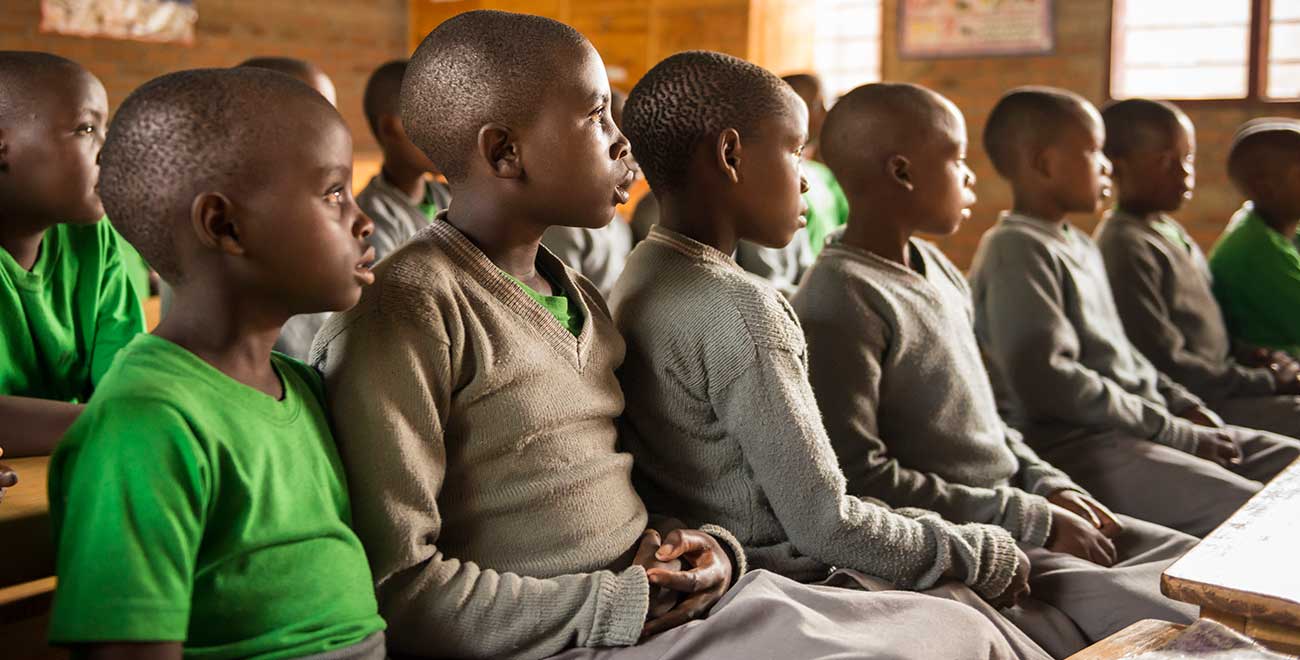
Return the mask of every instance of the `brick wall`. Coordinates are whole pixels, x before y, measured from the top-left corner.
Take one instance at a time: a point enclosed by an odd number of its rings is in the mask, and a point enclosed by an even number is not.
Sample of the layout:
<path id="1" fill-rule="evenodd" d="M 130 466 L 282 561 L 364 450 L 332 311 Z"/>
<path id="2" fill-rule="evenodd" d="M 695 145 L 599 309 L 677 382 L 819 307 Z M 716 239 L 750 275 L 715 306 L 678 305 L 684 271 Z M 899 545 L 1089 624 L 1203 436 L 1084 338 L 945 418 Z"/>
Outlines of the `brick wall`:
<path id="1" fill-rule="evenodd" d="M 178 69 L 229 66 L 255 55 L 284 55 L 310 60 L 325 70 L 337 87 L 339 108 L 354 134 L 359 179 L 364 179 L 376 169 L 377 150 L 364 119 L 361 106 L 365 82 L 375 66 L 406 54 L 406 0 L 317 0 L 307 3 L 284 0 L 201 0 L 195 43 L 187 46 L 52 35 L 39 32 L 40 12 L 38 0 L 4 0 L 0 16 L 0 49 L 46 50 L 80 62 L 104 82 L 112 109 L 132 90 L 153 77 Z"/>

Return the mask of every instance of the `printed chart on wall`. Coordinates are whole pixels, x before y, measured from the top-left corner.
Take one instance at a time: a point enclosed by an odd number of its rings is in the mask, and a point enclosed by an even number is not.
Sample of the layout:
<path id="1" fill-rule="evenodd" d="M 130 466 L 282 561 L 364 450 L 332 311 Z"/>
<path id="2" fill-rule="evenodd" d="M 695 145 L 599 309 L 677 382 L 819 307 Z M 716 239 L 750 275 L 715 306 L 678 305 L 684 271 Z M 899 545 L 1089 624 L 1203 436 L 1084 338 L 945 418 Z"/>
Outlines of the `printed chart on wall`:
<path id="1" fill-rule="evenodd" d="M 1052 0 L 902 0 L 899 5 L 900 56 L 916 58 L 1044 54 L 1053 50 Z"/>
<path id="2" fill-rule="evenodd" d="M 41 31 L 80 36 L 188 44 L 193 43 L 197 12 L 194 0 L 41 0 L 42 14 Z"/>

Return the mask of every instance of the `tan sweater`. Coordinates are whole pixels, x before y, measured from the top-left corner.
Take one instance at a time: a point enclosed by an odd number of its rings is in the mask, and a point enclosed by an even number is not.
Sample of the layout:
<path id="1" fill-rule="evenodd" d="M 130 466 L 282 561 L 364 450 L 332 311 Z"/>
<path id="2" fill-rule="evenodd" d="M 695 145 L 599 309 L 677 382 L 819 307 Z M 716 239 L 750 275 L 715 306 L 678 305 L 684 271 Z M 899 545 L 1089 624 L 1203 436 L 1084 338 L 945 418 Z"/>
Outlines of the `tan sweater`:
<path id="1" fill-rule="evenodd" d="M 1004 590 L 1017 566 L 1015 542 L 1005 530 L 987 525 L 951 525 L 929 511 L 899 510 L 849 495 L 808 382 L 804 336 L 784 296 L 717 250 L 655 225 L 648 238 L 635 248 L 611 299 L 619 328 L 628 340 L 628 359 L 619 375 L 628 399 L 623 440 L 636 459 L 638 483 L 649 504 L 678 512 L 689 522 L 716 521 L 737 534 L 752 565 L 805 581 L 825 578 L 831 565 L 876 575 L 907 589 L 926 589 L 945 574 L 956 575 L 987 597 Z"/>
<path id="2" fill-rule="evenodd" d="M 643 568 L 629 567 L 626 555 L 647 525 L 647 513 L 630 482 L 631 456 L 616 450 L 615 418 L 623 411 L 623 399 L 614 371 L 623 360 L 624 346 L 595 287 L 542 249 L 537 265 L 583 306 L 584 327 L 576 338 L 495 267 L 464 235 L 440 218 L 377 266 L 377 279 L 351 311 L 335 315 L 316 339 L 312 362 L 323 371 L 341 453 L 348 474 L 357 530 L 370 558 L 391 650 L 405 654 L 470 658 L 541 658 L 574 646 L 616 646 L 636 643 L 648 608 L 648 585 Z"/>

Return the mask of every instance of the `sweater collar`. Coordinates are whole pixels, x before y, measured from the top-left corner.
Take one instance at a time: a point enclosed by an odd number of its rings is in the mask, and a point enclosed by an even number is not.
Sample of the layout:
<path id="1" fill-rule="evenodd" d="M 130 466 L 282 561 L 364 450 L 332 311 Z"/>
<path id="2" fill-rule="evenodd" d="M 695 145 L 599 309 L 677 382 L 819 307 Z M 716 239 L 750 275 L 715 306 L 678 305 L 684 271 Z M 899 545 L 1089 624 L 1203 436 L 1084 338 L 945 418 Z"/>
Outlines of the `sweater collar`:
<path id="1" fill-rule="evenodd" d="M 716 264 L 736 269 L 740 268 L 733 257 L 725 254 L 713 247 L 657 224 L 652 226 L 646 240 L 652 242 L 661 244 L 682 254 L 697 260 Z"/>
<path id="2" fill-rule="evenodd" d="M 1071 243 L 1072 233 L 1079 231 L 1067 223 L 1050 223 L 1041 219 L 1007 210 L 1001 212 L 998 223 L 1010 226 L 1024 227 L 1048 237 L 1056 239 L 1067 243 Z"/>

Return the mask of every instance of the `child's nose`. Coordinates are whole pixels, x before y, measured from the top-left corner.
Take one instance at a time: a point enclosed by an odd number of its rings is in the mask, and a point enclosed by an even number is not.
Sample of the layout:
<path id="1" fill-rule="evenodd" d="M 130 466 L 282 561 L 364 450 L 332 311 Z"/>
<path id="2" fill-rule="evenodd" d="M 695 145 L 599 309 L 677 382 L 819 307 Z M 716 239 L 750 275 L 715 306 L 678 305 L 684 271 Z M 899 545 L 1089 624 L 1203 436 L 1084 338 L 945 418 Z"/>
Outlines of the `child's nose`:
<path id="1" fill-rule="evenodd" d="M 1101 173 L 1106 176 L 1111 176 L 1113 173 L 1113 163 L 1104 155 L 1099 155 L 1099 160 L 1101 167 Z"/>
<path id="2" fill-rule="evenodd" d="M 621 160 L 630 155 L 630 144 L 626 137 L 618 130 L 618 136 L 610 148 L 610 154 L 612 159 L 617 160 Z"/>
<path id="3" fill-rule="evenodd" d="M 357 207 L 356 211 L 357 215 L 353 225 L 353 234 L 358 238 L 366 238 L 373 233 L 374 225 L 373 220 L 369 217 Z"/>

